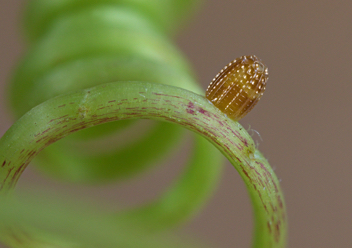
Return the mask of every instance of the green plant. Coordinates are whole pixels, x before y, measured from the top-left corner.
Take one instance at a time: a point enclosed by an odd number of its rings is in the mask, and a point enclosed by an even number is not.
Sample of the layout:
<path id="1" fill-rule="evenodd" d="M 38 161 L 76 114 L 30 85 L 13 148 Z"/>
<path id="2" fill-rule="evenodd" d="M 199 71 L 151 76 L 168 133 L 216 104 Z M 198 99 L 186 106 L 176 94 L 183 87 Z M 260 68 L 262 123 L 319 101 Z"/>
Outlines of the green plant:
<path id="1" fill-rule="evenodd" d="M 196 83 L 187 63 L 181 54 L 170 42 L 168 36 L 174 33 L 184 15 L 195 7 L 197 1 L 175 0 L 162 1 L 122 0 L 60 0 L 54 1 L 34 0 L 29 3 L 25 17 L 27 36 L 30 44 L 28 52 L 15 72 L 10 94 L 13 110 L 19 118 L 0 140 L 0 193 L 3 197 L 0 218 L 3 222 L 1 239 L 15 247 L 46 247 L 47 242 L 60 247 L 76 247 L 78 243 L 89 246 L 156 247 L 166 247 L 161 244 L 148 243 L 149 232 L 159 232 L 169 228 L 193 215 L 210 195 L 220 175 L 222 157 L 219 151 L 227 157 L 241 175 L 248 189 L 254 207 L 255 221 L 254 247 L 284 247 L 286 237 L 286 219 L 285 206 L 278 180 L 267 162 L 256 148 L 251 138 L 239 123 L 228 118 L 203 97 L 203 91 Z M 99 215 L 88 211 L 76 217 L 72 209 L 54 216 L 40 206 L 32 200 L 17 203 L 8 197 L 24 169 L 34 157 L 37 166 L 51 175 L 65 180 L 82 183 L 102 183 L 131 176 L 152 165 L 154 161 L 173 148 L 182 136 L 185 127 L 195 133 L 195 147 L 187 169 L 177 182 L 163 195 L 152 203 L 116 214 Z M 90 155 L 83 149 L 72 150 L 84 141 L 93 140 L 119 132 L 134 125 L 137 119 L 151 119 L 161 121 L 156 123 L 149 133 L 126 147 L 114 148 L 114 152 Z M 131 232 L 138 232 L 144 242 L 137 243 Z M 60 239 L 48 233 L 47 229 L 59 232 Z M 92 225 L 99 225 L 102 231 L 93 232 Z M 92 221 L 76 224 L 91 215 Z M 128 234 L 113 238 L 113 232 Z M 127 222 L 133 231 L 123 230 Z M 64 221 L 65 214 L 75 221 Z M 57 209 L 60 203 L 53 206 L 49 204 L 51 209 Z M 155 149 L 148 149 L 151 142 Z M 66 238 L 72 242 L 64 243 Z"/>

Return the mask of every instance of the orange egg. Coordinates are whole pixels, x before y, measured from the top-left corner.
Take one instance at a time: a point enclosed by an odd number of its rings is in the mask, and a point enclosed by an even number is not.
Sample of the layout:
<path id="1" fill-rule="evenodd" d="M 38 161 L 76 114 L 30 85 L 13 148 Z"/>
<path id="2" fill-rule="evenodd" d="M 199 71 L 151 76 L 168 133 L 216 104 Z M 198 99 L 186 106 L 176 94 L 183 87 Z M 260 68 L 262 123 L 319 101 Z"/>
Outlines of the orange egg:
<path id="1" fill-rule="evenodd" d="M 244 117 L 255 105 L 259 101 L 265 90 L 266 83 L 268 79 L 268 68 L 256 56 L 252 55 L 250 56 L 243 56 L 231 62 L 221 70 L 211 82 L 206 91 L 206 98 L 230 118 L 236 121 Z"/>

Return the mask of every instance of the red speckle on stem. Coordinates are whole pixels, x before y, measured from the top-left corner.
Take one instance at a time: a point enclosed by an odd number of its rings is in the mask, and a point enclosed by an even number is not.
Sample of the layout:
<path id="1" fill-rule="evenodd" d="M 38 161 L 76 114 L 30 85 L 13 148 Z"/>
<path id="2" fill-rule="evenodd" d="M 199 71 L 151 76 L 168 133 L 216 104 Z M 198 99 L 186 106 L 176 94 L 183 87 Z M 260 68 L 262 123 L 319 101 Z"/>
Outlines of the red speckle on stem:
<path id="1" fill-rule="evenodd" d="M 280 227 L 281 223 L 282 222 L 278 221 L 275 226 L 275 240 L 277 243 L 280 239 Z"/>
<path id="2" fill-rule="evenodd" d="M 14 181 L 17 177 L 17 176 L 26 164 L 25 163 L 21 164 L 21 165 L 15 172 L 12 178 Z"/>
<path id="3" fill-rule="evenodd" d="M 187 113 L 194 115 L 195 113 L 195 111 L 191 109 L 186 109 Z"/>
<path id="4" fill-rule="evenodd" d="M 272 231 L 271 226 L 269 222 L 267 222 L 267 226 L 270 234 L 271 232 L 272 234 Z"/>
<path id="5" fill-rule="evenodd" d="M 207 112 L 209 111 L 207 111 L 202 108 L 198 108 L 198 111 L 203 114 L 209 117 L 210 117 L 209 113 Z"/>

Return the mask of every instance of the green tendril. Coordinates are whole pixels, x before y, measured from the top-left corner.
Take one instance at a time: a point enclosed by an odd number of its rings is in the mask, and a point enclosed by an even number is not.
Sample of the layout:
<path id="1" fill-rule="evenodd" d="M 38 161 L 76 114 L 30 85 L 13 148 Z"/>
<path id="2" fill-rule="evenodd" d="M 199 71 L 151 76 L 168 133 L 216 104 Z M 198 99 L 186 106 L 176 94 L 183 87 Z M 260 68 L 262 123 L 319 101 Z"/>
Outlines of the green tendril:
<path id="1" fill-rule="evenodd" d="M 286 234 L 286 216 L 283 198 L 278 181 L 273 171 L 261 154 L 255 148 L 254 142 L 240 124 L 229 119 L 203 97 L 183 89 L 158 84 L 134 82 L 119 82 L 99 86 L 89 89 L 51 99 L 29 111 L 11 127 L 0 141 L 0 161 L 4 161 L 4 169 L 1 174 L 2 193 L 12 189 L 23 171 L 32 158 L 49 145 L 76 131 L 108 122 L 113 121 L 138 118 L 151 119 L 170 122 L 186 128 L 199 134 L 205 138 L 223 153 L 235 167 L 245 182 L 253 202 L 256 223 L 254 247 L 283 247 Z M 208 194 L 212 187 L 205 188 L 202 183 L 213 178 L 212 174 L 217 172 L 217 153 L 207 153 L 212 151 L 208 142 L 201 140 L 202 152 L 196 152 L 185 174 L 161 197 L 151 204 L 124 213 L 125 218 L 140 220 L 145 220 L 152 226 L 162 228 L 189 214 Z M 17 141 L 21 136 L 21 142 Z"/>
<path id="2" fill-rule="evenodd" d="M 148 234 L 171 228 L 195 214 L 211 195 L 221 175 L 223 157 L 221 153 L 225 155 L 243 178 L 253 203 L 255 219 L 254 248 L 284 247 L 287 229 L 285 204 L 278 180 L 267 162 L 256 148 L 251 138 L 239 123 L 229 119 L 202 96 L 204 91 L 195 81 L 190 67 L 180 51 L 172 44 L 168 37 L 176 32 L 183 20 L 197 5 L 197 0 L 45 0 L 33 0 L 28 3 L 24 16 L 25 29 L 29 47 L 14 74 L 9 94 L 12 108 L 17 120 L 0 140 L 0 195 L 5 196 L 0 200 L 1 240 L 12 247 L 45 247 L 49 244 L 54 247 L 78 247 L 71 244 L 56 243 L 48 233 L 56 226 L 61 230 L 61 239 L 77 237 L 77 242 L 88 247 L 114 247 L 118 244 L 122 247 L 166 247 L 150 240 Z M 43 206 L 38 206 L 37 211 L 29 211 L 19 203 L 10 203 L 7 199 L 26 167 L 33 159 L 37 167 L 53 177 L 68 181 L 89 184 L 107 183 L 119 179 L 131 177 L 149 168 L 180 145 L 186 128 L 194 132 L 194 147 L 183 173 L 158 198 L 147 204 L 119 212 L 106 214 L 109 223 L 96 217 L 84 224 L 77 224 L 47 216 Z M 143 229 L 139 243 L 130 235 L 114 238 L 111 231 L 93 233 L 93 229 L 85 226 L 99 223 L 103 230 L 120 230 L 126 223 Z M 128 142 L 122 146 L 115 142 L 121 134 L 140 129 L 142 133 L 136 137 L 125 138 Z M 156 121 L 143 129 L 137 119 L 150 119 Z M 28 226 L 37 226 L 36 217 L 42 221 L 38 230 L 26 233 Z M 96 143 L 103 144 L 104 149 L 96 151 Z M 66 225 L 70 231 L 62 233 L 62 227 Z M 67 210 L 67 216 L 74 216 L 74 211 Z M 29 202 L 28 207 L 33 209 L 35 205 Z M 84 232 L 91 235 L 85 240 Z M 90 218 L 83 214 L 81 219 Z"/>

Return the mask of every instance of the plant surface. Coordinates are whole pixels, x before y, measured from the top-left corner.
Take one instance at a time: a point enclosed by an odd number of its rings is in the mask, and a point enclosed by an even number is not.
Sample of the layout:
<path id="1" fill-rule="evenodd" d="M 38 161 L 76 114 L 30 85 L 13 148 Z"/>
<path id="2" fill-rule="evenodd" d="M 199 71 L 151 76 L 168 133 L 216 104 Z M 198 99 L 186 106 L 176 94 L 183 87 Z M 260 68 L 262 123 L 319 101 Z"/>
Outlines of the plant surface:
<path id="1" fill-rule="evenodd" d="M 194 80 L 190 68 L 180 52 L 170 43 L 169 36 L 174 33 L 184 15 L 192 10 L 198 1 L 174 0 L 163 1 L 71 0 L 34 0 L 29 2 L 25 16 L 26 29 L 29 45 L 28 51 L 15 72 L 10 93 L 14 113 L 19 118 L 0 140 L 0 182 L 2 231 L 0 236 L 4 242 L 14 247 L 171 247 L 187 247 L 186 245 L 168 241 L 160 233 L 193 216 L 210 196 L 220 176 L 222 157 L 221 153 L 225 155 L 244 180 L 253 204 L 255 219 L 255 227 L 253 247 L 284 247 L 286 236 L 286 217 L 285 204 L 279 183 L 271 167 L 256 148 L 252 139 L 239 123 L 230 119 L 203 97 L 204 93 Z M 90 184 L 104 183 L 133 176 L 151 166 L 177 145 L 185 129 L 193 130 L 195 143 L 191 157 L 185 170 L 178 180 L 161 196 L 150 203 L 117 213 L 97 213 L 88 207 L 83 211 L 63 205 L 61 201 L 34 198 L 13 200 L 10 193 L 28 164 L 34 159 L 38 168 L 61 180 Z M 138 125 L 137 119 L 150 119 L 158 121 L 145 133 L 125 146 L 109 145 L 109 149 L 100 153 L 92 152 L 94 145 L 82 148 L 84 142 L 93 143 L 106 137 L 110 137 Z"/>

